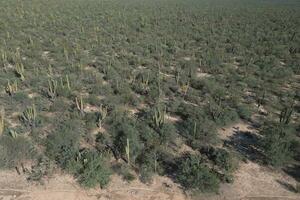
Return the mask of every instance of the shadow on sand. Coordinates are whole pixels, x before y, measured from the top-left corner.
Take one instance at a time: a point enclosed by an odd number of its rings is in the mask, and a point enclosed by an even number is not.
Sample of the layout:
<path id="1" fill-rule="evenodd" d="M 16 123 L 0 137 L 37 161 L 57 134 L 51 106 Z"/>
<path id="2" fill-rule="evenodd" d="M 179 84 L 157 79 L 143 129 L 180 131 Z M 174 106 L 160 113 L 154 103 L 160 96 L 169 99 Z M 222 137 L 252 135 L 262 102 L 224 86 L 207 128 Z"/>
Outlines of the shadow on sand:
<path id="1" fill-rule="evenodd" d="M 253 133 L 249 131 L 241 131 L 237 128 L 235 128 L 234 133 L 234 134 L 230 136 L 228 140 L 224 141 L 224 145 L 226 146 L 234 149 L 247 159 L 252 161 L 255 162 L 263 163 L 264 157 L 259 147 L 259 143 L 260 137 L 258 134 Z"/>

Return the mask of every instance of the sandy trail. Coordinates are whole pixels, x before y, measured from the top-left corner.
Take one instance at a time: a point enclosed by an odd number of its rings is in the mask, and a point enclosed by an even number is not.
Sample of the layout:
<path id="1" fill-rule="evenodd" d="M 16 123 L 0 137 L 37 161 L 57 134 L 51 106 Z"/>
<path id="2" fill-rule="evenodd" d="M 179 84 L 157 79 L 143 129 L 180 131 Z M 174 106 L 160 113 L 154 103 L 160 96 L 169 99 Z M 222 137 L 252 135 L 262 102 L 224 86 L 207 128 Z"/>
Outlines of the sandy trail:
<path id="1" fill-rule="evenodd" d="M 26 181 L 26 177 L 22 175 L 18 175 L 13 171 L 2 171 L 0 174 L 0 199 L 3 200 L 142 200 L 187 200 L 183 192 L 179 188 L 179 186 L 175 184 L 168 178 L 155 176 L 152 184 L 146 185 L 137 180 L 127 183 L 117 176 L 112 176 L 112 179 L 108 187 L 104 189 L 96 189 L 86 190 L 81 188 L 71 176 L 63 174 L 58 174 L 48 180 L 45 185 L 34 185 Z"/>

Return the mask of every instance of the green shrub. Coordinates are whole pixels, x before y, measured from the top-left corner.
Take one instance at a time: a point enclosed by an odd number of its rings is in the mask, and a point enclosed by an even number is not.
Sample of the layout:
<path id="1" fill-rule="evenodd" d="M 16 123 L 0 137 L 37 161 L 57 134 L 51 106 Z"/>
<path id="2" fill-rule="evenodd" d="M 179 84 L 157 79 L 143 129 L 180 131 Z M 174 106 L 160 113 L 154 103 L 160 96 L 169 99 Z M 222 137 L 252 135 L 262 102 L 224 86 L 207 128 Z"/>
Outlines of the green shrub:
<path id="1" fill-rule="evenodd" d="M 85 187 L 90 187 L 88 188 L 94 187 L 98 184 L 102 187 L 106 186 L 109 182 L 111 173 L 112 173 L 104 156 L 96 152 L 92 151 L 88 151 L 83 153 L 81 161 L 82 163 L 82 168 L 79 170 L 78 175 L 78 179 L 81 185 Z"/>
<path id="2" fill-rule="evenodd" d="M 207 153 L 209 159 L 213 161 L 215 165 L 217 165 L 221 169 L 227 171 L 231 171 L 233 170 L 235 166 L 234 165 L 233 159 L 230 153 L 224 149 L 220 148 L 216 148 L 210 147 Z"/>
<path id="3" fill-rule="evenodd" d="M 130 167 L 126 164 L 117 164 L 113 166 L 112 167 L 113 171 L 118 174 L 122 176 L 123 179 L 129 182 L 134 181 L 136 177 L 135 176 L 131 171 Z"/>
<path id="4" fill-rule="evenodd" d="M 283 124 L 277 123 L 269 123 L 271 124 L 266 124 L 260 132 L 263 136 L 261 143 L 262 148 L 266 157 L 266 162 L 274 166 L 282 166 L 287 163 L 291 160 L 294 154 L 292 147 L 294 135 L 294 130 L 291 126 Z"/>
<path id="5" fill-rule="evenodd" d="M 10 136 L 8 136 L 4 135 L 0 137 L 0 153 L 1 159 L 0 164 L 0 168 L 10 168 L 15 167 L 24 162 L 35 157 L 36 153 L 36 151 L 33 145 L 30 140 L 22 136 L 18 136 L 14 138 Z"/>
<path id="6" fill-rule="evenodd" d="M 113 122 L 110 127 L 110 132 L 113 138 L 113 143 L 115 148 L 121 155 L 125 156 L 126 154 L 127 140 L 128 140 L 130 146 L 129 150 L 130 158 L 130 162 L 134 162 L 136 158 L 140 153 L 143 146 L 143 144 L 141 143 L 138 130 L 136 126 L 136 122 L 125 114 L 123 113 L 119 113 L 119 114 L 111 119 Z"/>
<path id="7" fill-rule="evenodd" d="M 204 192 L 215 192 L 218 190 L 219 186 L 219 180 L 217 176 L 204 164 L 202 158 L 196 155 L 187 155 L 186 157 L 182 158 L 181 159 L 178 163 L 177 176 L 178 181 L 186 188 L 189 189 Z"/>
<path id="8" fill-rule="evenodd" d="M 176 129 L 174 125 L 170 123 L 164 123 L 163 125 L 158 131 L 160 138 L 160 143 L 162 144 L 166 144 L 172 142 L 174 138 L 176 135 Z"/>
<path id="9" fill-rule="evenodd" d="M 183 130 L 183 134 L 189 139 L 191 143 L 199 147 L 204 145 L 205 146 L 211 144 L 215 144 L 217 141 L 216 126 L 214 122 L 212 120 L 205 118 L 198 119 L 188 118 L 188 119 L 184 121 L 182 126 Z"/>
<path id="10" fill-rule="evenodd" d="M 27 179 L 27 180 L 32 181 L 37 181 L 43 183 L 43 177 L 47 176 L 48 177 L 52 175 L 54 171 L 54 166 L 55 168 L 54 162 L 48 158 L 44 156 L 43 156 L 39 158 L 38 157 L 37 163 L 32 166 L 30 171 L 29 172 Z"/>
<path id="11" fill-rule="evenodd" d="M 55 132 L 48 136 L 47 140 L 46 141 L 46 153 L 49 157 L 53 159 L 63 168 L 67 168 L 69 162 L 74 159 L 79 150 L 79 140 L 80 134 L 82 130 L 81 126 L 81 122 L 80 122 L 76 120 L 69 120 L 63 123 Z"/>
<path id="12" fill-rule="evenodd" d="M 140 169 L 140 178 L 141 182 L 146 183 L 151 183 L 153 179 L 152 179 L 154 172 L 145 165 L 143 165 Z"/>
<path id="13" fill-rule="evenodd" d="M 243 105 L 239 105 L 237 108 L 237 112 L 241 119 L 249 120 L 250 119 L 252 114 L 251 109 L 247 106 Z"/>

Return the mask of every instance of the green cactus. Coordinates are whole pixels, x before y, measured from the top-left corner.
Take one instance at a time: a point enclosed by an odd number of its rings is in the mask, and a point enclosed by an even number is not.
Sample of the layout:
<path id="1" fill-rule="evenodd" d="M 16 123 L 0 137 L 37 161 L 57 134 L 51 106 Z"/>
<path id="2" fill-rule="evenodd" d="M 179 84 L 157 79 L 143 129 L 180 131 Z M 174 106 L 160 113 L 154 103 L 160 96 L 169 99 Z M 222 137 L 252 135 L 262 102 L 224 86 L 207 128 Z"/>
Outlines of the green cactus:
<path id="1" fill-rule="evenodd" d="M 176 84 L 179 85 L 180 76 L 180 72 L 178 70 L 175 75 Z"/>
<path id="2" fill-rule="evenodd" d="M 23 112 L 21 118 L 25 123 L 29 124 L 29 126 L 34 126 L 36 121 L 37 114 L 36 109 L 34 103 L 33 105 L 26 108 Z"/>
<path id="3" fill-rule="evenodd" d="M 125 148 L 126 155 L 127 157 L 127 162 L 129 166 L 130 164 L 130 145 L 128 137 L 126 141 L 127 143 L 127 144 Z"/>
<path id="4" fill-rule="evenodd" d="M 76 107 L 83 115 L 84 111 L 84 105 L 83 100 L 81 95 L 79 100 L 77 97 L 75 99 Z"/>
<path id="5" fill-rule="evenodd" d="M 156 174 L 157 170 L 157 164 L 158 166 L 157 159 L 157 154 L 155 151 L 154 160 L 154 171 Z"/>
<path id="6" fill-rule="evenodd" d="M 154 124 L 156 128 L 161 128 L 165 122 L 166 108 L 165 106 L 163 109 L 159 107 L 157 107 L 154 112 L 153 119 Z"/>
<path id="7" fill-rule="evenodd" d="M 14 57 L 16 61 L 21 61 L 21 56 L 20 49 L 18 48 L 16 48 L 16 53 L 15 51 Z"/>
<path id="8" fill-rule="evenodd" d="M 71 89 L 70 83 L 68 75 L 65 76 L 66 80 L 66 86 L 68 90 L 72 90 Z"/>
<path id="9" fill-rule="evenodd" d="M 3 66 L 4 68 L 8 62 L 7 53 L 3 50 L 1 50 L 1 58 Z"/>
<path id="10" fill-rule="evenodd" d="M 197 122 L 194 122 L 193 135 L 194 138 L 196 138 L 197 130 Z"/>
<path id="11" fill-rule="evenodd" d="M 18 133 L 14 130 L 9 130 L 9 135 L 14 138 L 17 138 L 18 137 Z"/>
<path id="12" fill-rule="evenodd" d="M 2 108 L 0 112 L 0 135 L 2 135 L 4 131 L 5 125 L 4 120 L 5 116 L 5 112 L 3 108 Z"/>
<path id="13" fill-rule="evenodd" d="M 150 77 L 149 72 L 148 70 L 146 78 L 145 76 L 142 76 L 142 86 L 143 90 L 148 90 L 149 88 L 149 75 Z"/>
<path id="14" fill-rule="evenodd" d="M 48 96 L 52 99 L 54 99 L 57 95 L 57 87 L 58 85 L 56 80 L 50 79 L 48 81 Z"/>
<path id="15" fill-rule="evenodd" d="M 24 71 L 24 65 L 21 63 L 17 63 L 15 67 L 15 71 L 18 76 L 19 76 L 22 81 L 26 80 L 25 79 L 24 73 L 25 69 Z"/>
<path id="16" fill-rule="evenodd" d="M 49 77 L 53 76 L 53 72 L 52 65 L 50 63 L 48 66 L 48 76 L 51 76 Z"/>
<path id="17" fill-rule="evenodd" d="M 18 85 L 16 80 L 15 79 L 14 83 L 11 84 L 9 80 L 8 79 L 7 87 L 6 85 L 5 91 L 11 96 L 15 93 L 16 93 L 18 89 Z"/>
<path id="18" fill-rule="evenodd" d="M 186 95 L 189 89 L 190 85 L 189 81 L 186 83 L 181 85 L 180 89 L 184 96 Z"/>
<path id="19" fill-rule="evenodd" d="M 69 55 L 68 51 L 66 47 L 65 46 L 63 50 L 64 56 L 67 62 L 69 61 Z"/>
<path id="20" fill-rule="evenodd" d="M 100 113 L 98 120 L 97 126 L 100 128 L 102 128 L 103 121 L 104 121 L 107 116 L 108 111 L 107 107 L 104 107 L 101 103 L 99 111 Z"/>
<path id="21" fill-rule="evenodd" d="M 71 88 L 69 78 L 67 74 L 65 77 L 65 78 L 64 80 L 61 76 L 60 80 L 61 88 L 65 89 L 63 88 L 65 88 L 69 90 L 71 90 Z"/>

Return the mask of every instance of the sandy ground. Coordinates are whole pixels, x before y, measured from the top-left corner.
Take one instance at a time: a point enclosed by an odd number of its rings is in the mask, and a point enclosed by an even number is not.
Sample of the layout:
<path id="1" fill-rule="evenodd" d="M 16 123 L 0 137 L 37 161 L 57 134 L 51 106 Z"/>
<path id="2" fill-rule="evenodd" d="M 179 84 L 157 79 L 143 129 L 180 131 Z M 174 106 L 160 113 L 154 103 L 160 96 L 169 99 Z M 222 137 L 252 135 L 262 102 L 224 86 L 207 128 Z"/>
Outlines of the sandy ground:
<path id="1" fill-rule="evenodd" d="M 281 171 L 267 168 L 266 166 L 262 166 L 256 163 L 249 160 L 246 162 L 240 162 L 238 170 L 234 173 L 234 180 L 233 184 L 226 184 L 222 185 L 219 194 L 200 198 L 198 199 L 213 200 L 289 200 L 291 199 L 296 200 L 300 199 L 300 194 L 297 194 L 287 189 L 284 185 L 296 186 L 296 180 Z M 245 132 L 249 132 L 256 135 L 256 131 L 249 123 L 241 122 L 226 128 L 219 131 L 220 137 L 224 140 L 228 140 L 238 131 Z"/>
<path id="2" fill-rule="evenodd" d="M 178 185 L 174 184 L 169 178 L 163 177 L 154 177 L 153 183 L 149 185 L 142 184 L 140 181 L 136 180 L 130 183 L 125 182 L 119 176 L 113 176 L 111 181 L 108 187 L 104 189 L 99 189 L 85 190 L 79 187 L 75 180 L 70 176 L 62 174 L 58 174 L 51 178 L 43 185 L 29 183 L 23 175 L 17 175 L 17 173 L 13 171 L 2 171 L 0 174 L 0 199 L 3 200 L 189 200 L 180 189 Z"/>
<path id="3" fill-rule="evenodd" d="M 73 177 L 63 174 L 58 174 L 46 181 L 45 185 L 41 185 L 29 183 L 23 175 L 19 175 L 14 171 L 0 171 L 0 200 L 188 200 L 192 199 L 186 196 L 179 186 L 166 177 L 155 176 L 152 184 L 146 185 L 137 180 L 130 183 L 125 182 L 119 177 L 114 175 L 108 187 L 104 189 L 99 189 L 87 190 L 80 188 Z M 300 199 L 300 195 L 289 190 L 283 185 L 290 185 L 295 186 L 296 180 L 280 171 L 272 170 L 266 167 L 251 161 L 240 163 L 239 168 L 234 175 L 234 180 L 233 184 L 222 184 L 219 194 L 204 194 L 193 199 L 198 200 L 296 200 Z M 222 140 L 228 140 L 238 131 L 255 133 L 255 130 L 247 123 L 242 122 L 218 131 Z"/>

